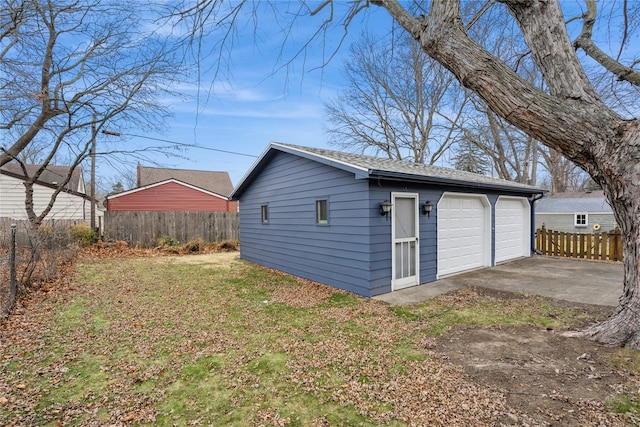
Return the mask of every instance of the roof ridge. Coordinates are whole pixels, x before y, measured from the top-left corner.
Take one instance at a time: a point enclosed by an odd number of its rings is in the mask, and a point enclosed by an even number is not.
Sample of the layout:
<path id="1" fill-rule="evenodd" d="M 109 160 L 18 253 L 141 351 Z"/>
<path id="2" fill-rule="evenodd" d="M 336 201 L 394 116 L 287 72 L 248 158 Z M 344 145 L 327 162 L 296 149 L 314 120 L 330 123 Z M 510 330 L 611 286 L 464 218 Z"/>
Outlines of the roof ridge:
<path id="1" fill-rule="evenodd" d="M 167 168 L 153 167 L 140 165 L 141 168 L 146 169 L 151 169 L 167 171 L 180 171 L 193 172 L 214 173 L 224 173 L 228 174 L 228 171 L 213 171 L 197 169 L 172 168 Z"/>

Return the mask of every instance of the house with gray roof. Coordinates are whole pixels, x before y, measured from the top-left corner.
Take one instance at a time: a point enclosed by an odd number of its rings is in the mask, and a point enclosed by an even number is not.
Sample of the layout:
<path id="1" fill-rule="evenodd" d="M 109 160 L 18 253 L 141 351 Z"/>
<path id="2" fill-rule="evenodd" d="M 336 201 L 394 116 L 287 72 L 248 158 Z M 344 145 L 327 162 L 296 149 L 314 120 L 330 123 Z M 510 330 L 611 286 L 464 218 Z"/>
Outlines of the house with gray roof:
<path id="1" fill-rule="evenodd" d="M 107 196 L 106 201 L 107 211 L 114 211 L 177 212 L 237 212 L 237 202 L 230 201 L 228 197 L 233 188 L 228 172 L 162 168 L 144 167 L 138 163 L 137 170 L 137 188 Z"/>
<path id="2" fill-rule="evenodd" d="M 60 186 L 63 190 L 57 195 L 51 211 L 47 215 L 45 219 L 50 220 L 90 221 L 91 211 L 91 201 L 86 192 L 82 170 L 79 166 L 73 169 L 69 166 L 47 165 L 41 172 L 33 187 L 33 201 L 35 214 L 39 215 L 45 210 L 51 201 L 53 195 Z M 24 220 L 28 219 L 25 203 L 26 196 L 24 182 L 28 179 L 33 178 L 42 167 L 41 165 L 26 164 L 24 169 L 16 162 L 11 162 L 0 167 L 0 216 L 17 220 Z M 96 222 L 102 214 L 100 210 L 96 209 Z M 70 173 L 70 179 L 65 182 Z"/>
<path id="3" fill-rule="evenodd" d="M 535 226 L 537 230 L 544 225 L 547 230 L 575 233 L 591 233 L 599 231 L 610 231 L 617 227 L 613 212 L 603 192 L 603 191 L 584 192 L 558 193 L 550 195 L 536 202 L 535 213 Z"/>
<path id="4" fill-rule="evenodd" d="M 330 150 L 279 143 L 271 143 L 233 190 L 230 197 L 240 202 L 240 258 L 304 278 L 370 297 L 417 285 L 424 285 L 446 276 L 531 255 L 533 214 L 532 202 L 545 191 L 539 188 L 462 171 Z"/>

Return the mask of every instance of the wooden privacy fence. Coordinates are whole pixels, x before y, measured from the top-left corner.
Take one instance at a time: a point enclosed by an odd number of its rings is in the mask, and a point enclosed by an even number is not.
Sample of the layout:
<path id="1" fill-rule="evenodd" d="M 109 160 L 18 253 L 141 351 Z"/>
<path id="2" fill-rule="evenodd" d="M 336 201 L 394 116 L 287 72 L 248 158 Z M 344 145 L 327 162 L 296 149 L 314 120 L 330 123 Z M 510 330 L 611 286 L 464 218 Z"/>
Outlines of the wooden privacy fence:
<path id="1" fill-rule="evenodd" d="M 238 213 L 234 212 L 162 212 L 128 211 L 106 211 L 105 215 L 104 228 L 104 238 L 110 240 L 122 240 L 127 242 L 131 245 L 143 246 L 148 247 L 153 246 L 158 238 L 167 236 L 184 243 L 196 238 L 200 238 L 207 242 L 216 242 L 239 239 L 239 222 Z"/>
<path id="2" fill-rule="evenodd" d="M 544 226 L 540 229 L 536 230 L 536 249 L 545 255 L 586 259 L 616 261 L 622 261 L 623 256 L 622 243 L 622 237 L 619 228 L 609 232 L 595 233 L 572 233 L 547 230 Z"/>

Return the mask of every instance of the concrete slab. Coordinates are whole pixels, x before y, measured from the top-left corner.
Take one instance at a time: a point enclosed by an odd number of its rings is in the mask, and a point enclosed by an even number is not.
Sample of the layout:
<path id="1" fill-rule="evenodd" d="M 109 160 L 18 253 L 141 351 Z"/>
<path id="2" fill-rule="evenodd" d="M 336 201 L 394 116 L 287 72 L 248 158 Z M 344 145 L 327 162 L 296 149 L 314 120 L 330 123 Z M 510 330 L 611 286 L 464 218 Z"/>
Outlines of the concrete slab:
<path id="1" fill-rule="evenodd" d="M 374 297 L 375 299 L 394 304 L 413 304 L 447 292 L 470 286 L 478 286 L 533 295 L 541 295 L 573 302 L 610 306 L 616 306 L 622 293 L 623 285 L 623 264 L 538 256 L 529 257 L 502 264 L 495 267 L 476 270 L 448 277 L 436 281 Z"/>

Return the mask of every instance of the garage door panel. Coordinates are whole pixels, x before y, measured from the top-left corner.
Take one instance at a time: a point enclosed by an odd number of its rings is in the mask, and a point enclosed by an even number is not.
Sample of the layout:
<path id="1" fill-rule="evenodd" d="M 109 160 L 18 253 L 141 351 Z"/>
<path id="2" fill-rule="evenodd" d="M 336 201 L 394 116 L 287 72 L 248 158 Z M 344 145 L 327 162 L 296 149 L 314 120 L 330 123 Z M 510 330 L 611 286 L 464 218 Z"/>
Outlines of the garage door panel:
<path id="1" fill-rule="evenodd" d="M 496 263 L 531 255 L 530 254 L 530 211 L 529 204 L 526 198 L 516 197 L 507 197 L 501 196 L 496 203 L 495 214 L 495 259 Z"/>
<path id="2" fill-rule="evenodd" d="M 438 205 L 438 276 L 460 272 L 488 265 L 487 260 L 488 245 L 490 245 L 490 238 L 487 232 L 487 220 L 490 213 L 487 202 L 484 196 L 445 194 Z"/>

